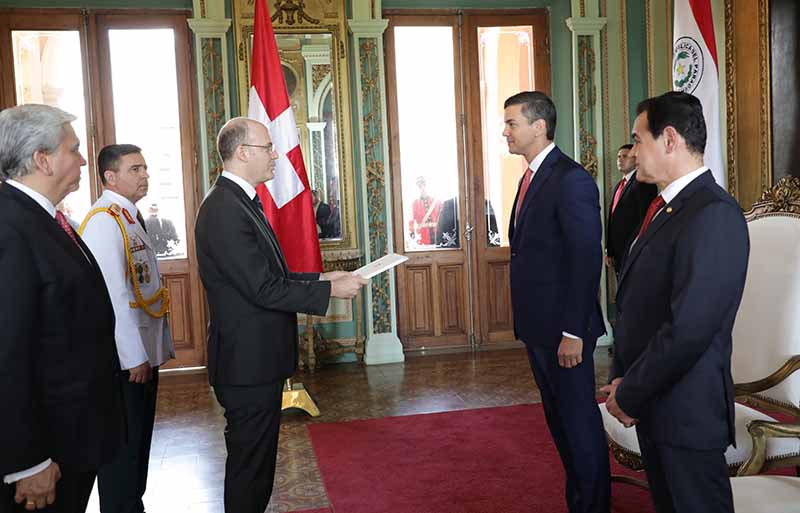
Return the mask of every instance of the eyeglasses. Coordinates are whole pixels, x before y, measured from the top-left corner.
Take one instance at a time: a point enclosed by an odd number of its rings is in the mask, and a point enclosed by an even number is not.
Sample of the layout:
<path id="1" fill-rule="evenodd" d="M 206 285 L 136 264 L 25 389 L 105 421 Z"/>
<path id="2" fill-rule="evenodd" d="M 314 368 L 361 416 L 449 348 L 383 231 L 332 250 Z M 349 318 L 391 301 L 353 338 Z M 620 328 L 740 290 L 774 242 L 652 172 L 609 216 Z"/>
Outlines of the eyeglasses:
<path id="1" fill-rule="evenodd" d="M 248 144 L 244 144 L 244 143 L 240 145 L 242 146 L 251 147 L 261 148 L 266 150 L 270 153 L 274 151 L 274 145 L 272 144 L 264 145 Z"/>

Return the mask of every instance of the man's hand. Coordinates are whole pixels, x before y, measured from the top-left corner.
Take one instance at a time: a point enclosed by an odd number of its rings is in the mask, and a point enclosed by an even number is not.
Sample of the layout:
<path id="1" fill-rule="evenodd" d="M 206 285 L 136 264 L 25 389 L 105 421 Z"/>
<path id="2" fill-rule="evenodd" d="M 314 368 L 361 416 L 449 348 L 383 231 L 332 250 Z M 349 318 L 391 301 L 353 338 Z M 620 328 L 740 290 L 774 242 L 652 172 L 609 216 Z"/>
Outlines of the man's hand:
<path id="1" fill-rule="evenodd" d="M 582 356 L 583 344 L 582 340 L 563 336 L 558 348 L 557 356 L 558 356 L 559 365 L 563 367 L 570 368 L 576 367 L 578 365 L 582 362 Z"/>
<path id="2" fill-rule="evenodd" d="M 346 299 L 351 299 L 356 295 L 362 286 L 368 283 L 368 280 L 358 276 L 349 273 L 345 273 L 345 275 L 331 281 L 331 296 L 334 297 Z"/>
<path id="3" fill-rule="evenodd" d="M 150 363 L 146 361 L 140 365 L 133 368 L 129 369 L 129 382 L 142 384 L 147 383 L 151 379 L 152 373 Z"/>
<path id="4" fill-rule="evenodd" d="M 333 281 L 343 277 L 351 276 L 351 273 L 344 271 L 332 271 L 330 272 L 322 273 L 318 276 L 320 281 Z"/>
<path id="5" fill-rule="evenodd" d="M 31 511 L 38 509 L 42 509 L 54 503 L 56 499 L 56 484 L 61 476 L 59 465 L 54 462 L 42 471 L 29 477 L 20 480 L 16 482 L 15 502 L 19 504 L 25 502 L 25 509 Z"/>
<path id="6" fill-rule="evenodd" d="M 605 262 L 606 266 L 610 269 L 613 269 L 614 267 L 615 262 L 613 257 L 607 256 L 605 256 Z"/>
<path id="7" fill-rule="evenodd" d="M 608 397 L 605 403 L 608 411 L 612 415 L 627 428 L 628 428 L 638 423 L 638 420 L 630 417 L 622 411 L 617 402 L 615 396 L 617 388 L 622 382 L 623 378 L 615 378 L 611 383 L 611 384 L 601 387 L 600 391 L 606 393 Z"/>

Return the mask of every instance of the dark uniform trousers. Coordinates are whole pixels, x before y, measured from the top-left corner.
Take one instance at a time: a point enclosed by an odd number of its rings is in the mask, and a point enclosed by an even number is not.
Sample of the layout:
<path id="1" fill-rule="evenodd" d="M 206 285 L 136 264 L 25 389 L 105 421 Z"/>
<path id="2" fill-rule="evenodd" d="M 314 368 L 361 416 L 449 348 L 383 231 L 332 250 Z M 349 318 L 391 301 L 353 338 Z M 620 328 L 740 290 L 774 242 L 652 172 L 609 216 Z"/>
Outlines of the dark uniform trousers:
<path id="1" fill-rule="evenodd" d="M 120 376 L 128 436 L 127 443 L 112 462 L 101 467 L 98 472 L 98 489 L 101 513 L 145 513 L 142 498 L 146 490 L 151 443 L 156 409 L 159 368 L 154 366 L 151 381 L 143 384 L 131 383 L 129 371 L 121 371 Z"/>

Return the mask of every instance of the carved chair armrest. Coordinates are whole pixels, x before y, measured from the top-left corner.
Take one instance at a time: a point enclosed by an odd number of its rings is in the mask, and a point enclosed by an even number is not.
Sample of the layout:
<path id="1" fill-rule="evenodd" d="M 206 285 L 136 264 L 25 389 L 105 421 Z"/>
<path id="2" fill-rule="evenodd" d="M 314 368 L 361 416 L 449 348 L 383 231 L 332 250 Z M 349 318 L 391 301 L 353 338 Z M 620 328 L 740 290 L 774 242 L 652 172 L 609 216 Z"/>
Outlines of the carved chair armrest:
<path id="1" fill-rule="evenodd" d="M 769 389 L 781 383 L 789 376 L 800 368 L 800 355 L 795 355 L 771 375 L 759 380 L 747 383 L 734 384 L 736 397 L 740 396 L 758 393 Z"/>
<path id="2" fill-rule="evenodd" d="M 767 438 L 800 438 L 800 424 L 791 424 L 774 422 L 759 420 L 753 420 L 748 425 L 748 431 L 752 439 L 753 445 L 753 449 L 750 457 L 742 465 L 738 471 L 737 476 L 757 475 L 762 469 L 766 460 Z"/>

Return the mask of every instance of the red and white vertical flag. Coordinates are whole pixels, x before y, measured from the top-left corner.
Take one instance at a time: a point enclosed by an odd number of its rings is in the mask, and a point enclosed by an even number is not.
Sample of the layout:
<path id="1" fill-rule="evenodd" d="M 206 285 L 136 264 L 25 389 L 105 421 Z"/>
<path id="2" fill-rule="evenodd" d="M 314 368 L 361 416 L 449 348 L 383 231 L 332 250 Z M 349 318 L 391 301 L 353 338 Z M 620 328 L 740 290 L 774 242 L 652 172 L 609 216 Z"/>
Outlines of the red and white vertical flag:
<path id="1" fill-rule="evenodd" d="M 718 62 L 711 4 L 709 0 L 675 0 L 674 8 L 673 57 L 672 69 L 674 90 L 693 94 L 701 100 L 707 131 L 707 140 L 704 159 L 719 185 L 726 187 L 726 175 L 722 153 L 720 121 Z"/>
<path id="2" fill-rule="evenodd" d="M 271 225 L 277 236 L 291 272 L 322 272 L 322 262 L 309 183 L 301 151 L 298 131 L 293 111 L 290 105 L 274 32 L 265 0 L 256 0 L 249 100 L 248 117 L 263 123 L 268 127 L 278 157 L 274 179 L 257 187 L 257 191 Z"/>

